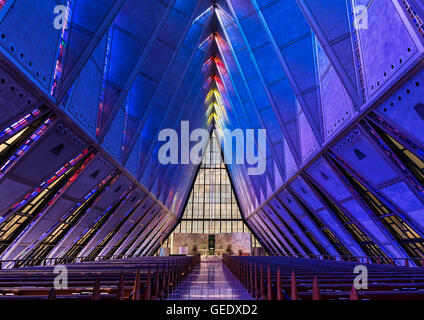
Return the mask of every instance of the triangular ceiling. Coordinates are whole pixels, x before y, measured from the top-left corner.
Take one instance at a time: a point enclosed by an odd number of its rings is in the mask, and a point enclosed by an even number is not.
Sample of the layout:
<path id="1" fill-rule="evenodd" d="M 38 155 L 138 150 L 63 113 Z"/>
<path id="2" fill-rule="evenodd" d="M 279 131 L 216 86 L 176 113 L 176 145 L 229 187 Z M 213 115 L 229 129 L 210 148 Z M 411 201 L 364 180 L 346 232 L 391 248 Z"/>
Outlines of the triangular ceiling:
<path id="1" fill-rule="evenodd" d="M 51 93 L 74 119 L 139 181 L 172 211 L 179 217 L 188 198 L 191 184 L 197 169 L 197 165 L 161 165 L 157 157 L 161 144 L 158 140 L 159 130 L 171 128 L 180 131 L 181 121 L 190 121 L 190 132 L 197 128 L 210 129 L 214 123 L 218 130 L 218 137 L 221 143 L 227 139 L 223 129 L 267 129 L 267 148 L 261 151 L 266 159 L 266 173 L 257 176 L 248 174 L 248 165 L 228 164 L 228 170 L 239 199 L 243 216 L 246 217 L 274 195 L 285 182 L 297 172 L 299 167 L 312 158 L 335 132 L 333 126 L 338 120 L 337 131 L 356 113 L 364 98 L 358 84 L 349 25 L 350 17 L 344 0 L 339 3 L 303 0 L 278 1 L 260 0 L 126 0 L 95 2 L 87 0 L 68 1 L 70 28 L 62 34 L 64 54 L 58 56 L 58 68 L 63 72 L 56 72 Z M 348 113 L 341 122 L 338 112 Z M 336 102 L 340 105 L 337 112 L 332 107 Z"/>
<path id="2" fill-rule="evenodd" d="M 403 144 L 422 157 L 422 132 L 421 68 L 424 51 L 422 32 L 423 7 L 418 0 L 398 1 L 376 0 L 371 1 L 353 0 L 82 0 L 41 1 L 9 0 L 0 5 L 0 47 L 5 69 L 1 85 L 6 85 L 0 122 L 5 126 L 23 126 L 22 117 L 42 102 L 47 110 L 55 113 L 55 121 L 66 123 L 67 137 L 81 147 L 90 146 L 99 164 L 104 157 L 122 175 L 128 189 L 130 181 L 152 198 L 159 208 L 152 209 L 149 223 L 160 223 L 158 228 L 148 231 L 149 247 L 173 228 L 185 207 L 198 167 L 180 154 L 177 164 L 162 165 L 159 160 L 162 144 L 158 134 L 164 129 L 175 129 L 182 139 L 181 130 L 197 134 L 194 130 L 217 128 L 217 136 L 226 157 L 237 158 L 240 150 L 225 148 L 237 128 L 247 136 L 247 129 L 266 129 L 266 143 L 244 141 L 266 164 L 264 173 L 251 175 L 253 165 L 233 162 L 226 166 L 244 219 L 255 233 L 260 235 L 272 254 L 303 254 L 308 248 L 315 254 L 380 254 L 362 245 L 373 240 L 392 256 L 404 256 L 405 242 L 392 246 L 405 235 L 378 222 L 381 218 L 373 216 L 374 198 L 379 199 L 416 234 L 423 238 L 422 225 L 422 182 L 414 180 L 414 169 L 402 164 L 403 158 L 390 153 L 394 143 L 384 143 L 384 133 L 398 135 L 405 140 Z M 42 143 L 51 143 L 45 138 L 30 147 L 35 152 L 7 163 L 6 175 L 19 183 L 30 183 L 32 188 L 42 182 L 45 177 L 32 181 L 31 175 L 48 175 L 32 165 L 45 165 L 45 171 L 61 168 L 65 164 L 47 165 Z M 58 29 L 52 6 L 64 4 L 66 15 L 61 17 L 62 25 Z M 366 234 L 368 240 L 349 229 L 353 223 Z M 9 70 L 24 86 L 10 85 Z M 185 137 L 179 144 L 193 147 L 197 142 Z M 38 22 L 55 19 L 54 28 Z M 365 188 L 374 195 L 368 199 L 361 192 Z M 63 144 L 50 152 L 56 155 L 64 148 Z M 34 89 L 27 98 L 23 91 L 26 87 Z M 379 127 L 383 133 L 366 124 L 370 121 Z M 20 176 L 18 170 L 32 168 Z M 380 229 L 387 233 L 375 238 Z M 181 124 L 189 122 L 189 128 L 185 130 Z M 16 203 L 7 203 L 13 209 Z"/>
<path id="3" fill-rule="evenodd" d="M 267 170 L 263 176 L 248 176 L 245 166 L 229 166 L 234 184 L 240 194 L 247 195 L 240 201 L 245 215 L 273 194 L 292 172 L 287 166 L 298 166 L 312 154 L 301 142 L 303 135 L 316 144 L 316 150 L 325 138 L 319 87 L 314 34 L 300 7 L 293 1 L 268 4 L 262 1 L 196 0 L 151 1 L 129 0 L 104 3 L 102 20 L 89 22 L 82 12 L 88 15 L 94 8 L 90 1 L 77 1 L 70 4 L 70 32 L 63 37 L 69 46 L 63 62 L 63 69 L 52 92 L 68 110 L 91 123 L 85 126 L 92 135 L 142 183 L 170 208 L 179 213 L 189 191 L 181 189 L 182 183 L 179 178 L 195 172 L 187 166 L 173 167 L 160 166 L 155 156 L 159 150 L 158 133 L 163 128 L 179 129 L 181 121 L 190 120 L 191 130 L 198 127 L 209 128 L 214 120 L 219 129 L 266 129 L 268 134 L 266 154 Z M 87 95 L 86 88 L 95 84 L 99 91 L 97 110 L 89 111 L 79 98 Z M 73 75 L 95 67 L 100 71 L 100 77 L 87 79 L 82 77 L 72 79 Z M 90 53 L 88 62 L 80 59 Z M 213 101 L 206 100 L 212 91 Z M 86 29 L 84 37 L 80 35 L 82 28 Z M 167 183 L 163 181 L 174 181 L 175 185 Z"/>

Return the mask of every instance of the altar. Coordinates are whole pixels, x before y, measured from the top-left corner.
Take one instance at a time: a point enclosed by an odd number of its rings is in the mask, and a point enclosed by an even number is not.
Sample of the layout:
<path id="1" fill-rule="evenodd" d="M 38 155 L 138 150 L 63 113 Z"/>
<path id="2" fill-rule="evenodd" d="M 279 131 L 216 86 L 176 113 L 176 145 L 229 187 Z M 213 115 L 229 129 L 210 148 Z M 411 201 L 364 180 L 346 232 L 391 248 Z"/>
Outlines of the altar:
<path id="1" fill-rule="evenodd" d="M 209 235 L 207 234 L 185 233 L 174 233 L 172 239 L 171 254 L 182 254 L 180 250 L 185 247 L 184 254 L 192 255 L 199 254 L 202 256 L 222 256 L 223 254 L 232 255 L 249 255 L 252 253 L 251 240 L 251 234 L 247 233 L 237 233 L 213 234 Z"/>

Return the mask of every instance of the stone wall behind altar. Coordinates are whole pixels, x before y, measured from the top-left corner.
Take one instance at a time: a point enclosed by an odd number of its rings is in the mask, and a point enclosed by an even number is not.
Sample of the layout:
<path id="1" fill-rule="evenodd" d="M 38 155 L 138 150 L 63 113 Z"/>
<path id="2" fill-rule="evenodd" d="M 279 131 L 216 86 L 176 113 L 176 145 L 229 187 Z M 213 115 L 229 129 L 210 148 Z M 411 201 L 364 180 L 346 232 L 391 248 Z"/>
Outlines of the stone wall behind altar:
<path id="1" fill-rule="evenodd" d="M 224 233 L 226 234 L 215 234 L 215 255 L 228 254 L 229 250 L 234 255 L 238 255 L 240 251 L 243 254 L 251 254 L 252 249 L 251 244 L 251 233 L 236 233 L 230 234 Z M 189 256 L 196 253 L 204 255 L 208 255 L 208 240 L 209 234 L 183 233 L 173 233 L 171 249 L 171 254 L 179 254 L 179 247 L 187 247 Z"/>

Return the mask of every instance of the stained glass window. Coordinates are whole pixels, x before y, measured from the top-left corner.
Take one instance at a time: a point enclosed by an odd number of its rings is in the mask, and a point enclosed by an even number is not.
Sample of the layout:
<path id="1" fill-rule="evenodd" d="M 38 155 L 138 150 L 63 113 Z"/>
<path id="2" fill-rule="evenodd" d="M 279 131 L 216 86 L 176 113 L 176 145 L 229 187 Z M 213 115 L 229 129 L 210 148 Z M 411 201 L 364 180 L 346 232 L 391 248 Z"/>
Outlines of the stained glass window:
<path id="1" fill-rule="evenodd" d="M 174 231 L 174 233 L 199 233 L 208 234 L 231 233 L 251 233 L 244 223 L 242 217 L 228 174 L 225 164 L 223 160 L 219 143 L 214 133 L 212 133 L 210 141 L 206 151 L 194 184 L 186 207 L 182 217 L 181 222 Z M 252 234 L 252 248 L 261 246 Z M 170 247 L 171 235 L 164 244 L 165 247 Z"/>

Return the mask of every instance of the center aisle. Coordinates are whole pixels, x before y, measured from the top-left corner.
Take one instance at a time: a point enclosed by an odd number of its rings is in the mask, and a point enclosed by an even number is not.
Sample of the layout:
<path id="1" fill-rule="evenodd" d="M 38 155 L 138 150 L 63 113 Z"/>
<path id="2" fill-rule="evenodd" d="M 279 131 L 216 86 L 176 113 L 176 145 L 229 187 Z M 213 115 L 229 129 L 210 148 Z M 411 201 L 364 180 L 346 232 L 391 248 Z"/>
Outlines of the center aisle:
<path id="1" fill-rule="evenodd" d="M 240 284 L 237 280 L 222 262 L 222 260 L 213 260 L 211 261 L 202 261 L 199 267 L 196 268 L 192 271 L 169 297 L 168 300 L 252 300 L 251 296 Z"/>

